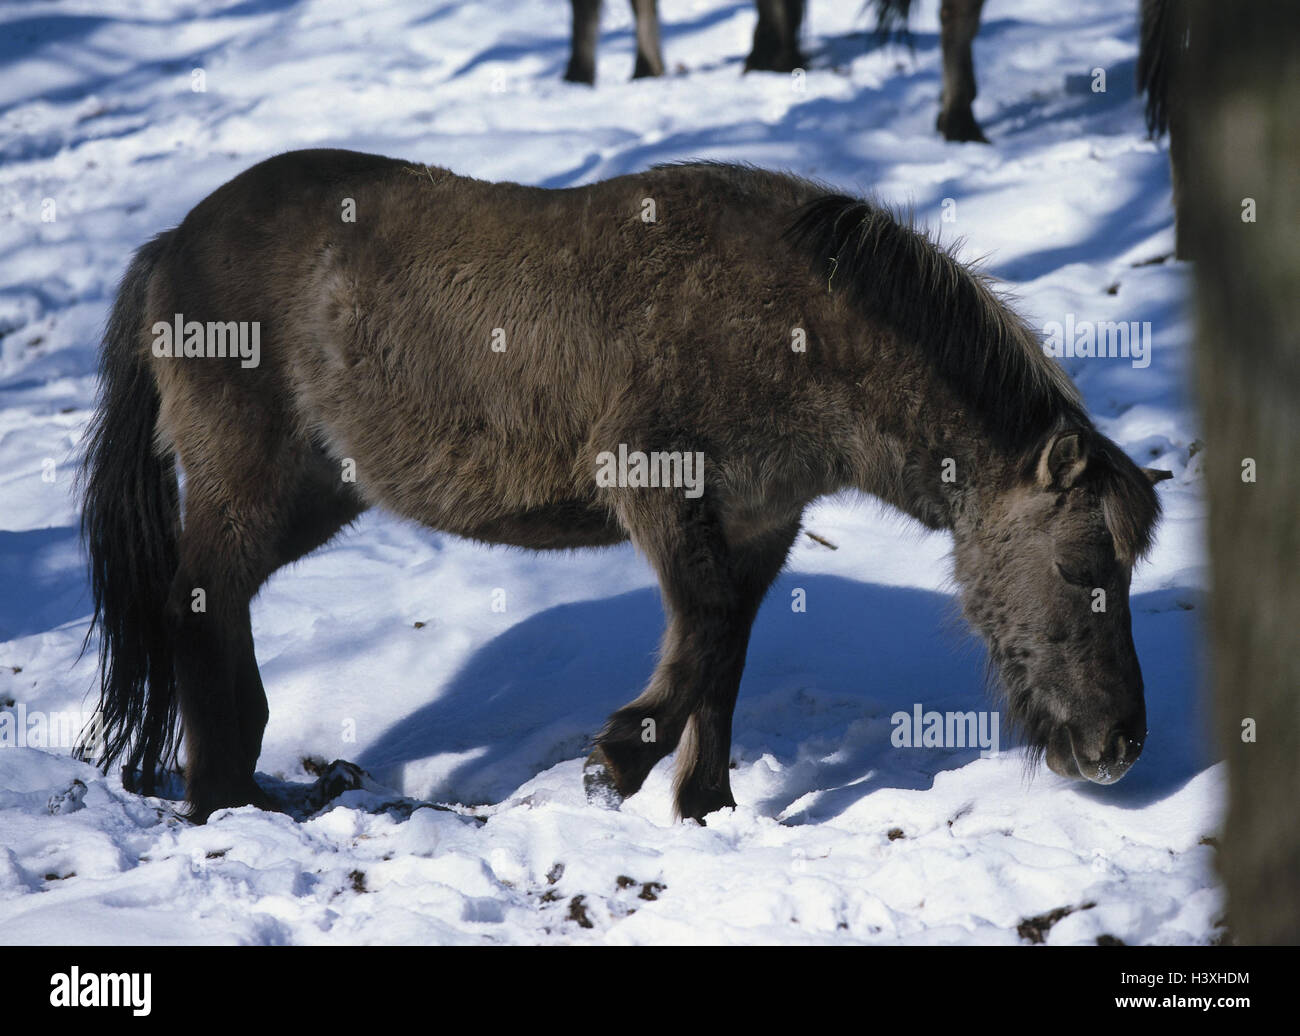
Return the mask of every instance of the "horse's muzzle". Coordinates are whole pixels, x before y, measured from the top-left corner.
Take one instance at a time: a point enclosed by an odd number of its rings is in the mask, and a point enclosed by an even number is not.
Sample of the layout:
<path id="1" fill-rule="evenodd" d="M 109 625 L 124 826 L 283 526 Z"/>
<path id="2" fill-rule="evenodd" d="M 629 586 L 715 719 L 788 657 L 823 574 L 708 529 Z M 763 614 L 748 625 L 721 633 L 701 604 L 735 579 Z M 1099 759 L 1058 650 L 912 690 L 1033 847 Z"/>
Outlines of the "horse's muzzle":
<path id="1" fill-rule="evenodd" d="M 1104 748 L 1096 758 L 1090 758 L 1078 750 L 1078 742 L 1068 726 L 1061 726 L 1047 747 L 1045 760 L 1049 768 L 1058 775 L 1073 779 L 1082 779 L 1101 784 L 1112 784 L 1123 777 L 1142 752 L 1146 731 L 1113 728 L 1104 740 Z"/>

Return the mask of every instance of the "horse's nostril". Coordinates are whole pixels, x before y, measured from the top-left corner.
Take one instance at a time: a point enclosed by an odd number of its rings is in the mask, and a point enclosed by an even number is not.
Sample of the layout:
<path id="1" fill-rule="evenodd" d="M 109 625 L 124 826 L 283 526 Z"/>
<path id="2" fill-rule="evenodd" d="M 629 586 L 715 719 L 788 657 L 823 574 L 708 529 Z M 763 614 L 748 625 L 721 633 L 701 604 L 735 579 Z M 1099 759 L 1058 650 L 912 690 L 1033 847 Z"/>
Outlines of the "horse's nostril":
<path id="1" fill-rule="evenodd" d="M 1122 764 L 1131 764 L 1141 752 L 1143 742 L 1121 730 L 1117 730 L 1111 736 L 1105 758 L 1111 765 Z"/>

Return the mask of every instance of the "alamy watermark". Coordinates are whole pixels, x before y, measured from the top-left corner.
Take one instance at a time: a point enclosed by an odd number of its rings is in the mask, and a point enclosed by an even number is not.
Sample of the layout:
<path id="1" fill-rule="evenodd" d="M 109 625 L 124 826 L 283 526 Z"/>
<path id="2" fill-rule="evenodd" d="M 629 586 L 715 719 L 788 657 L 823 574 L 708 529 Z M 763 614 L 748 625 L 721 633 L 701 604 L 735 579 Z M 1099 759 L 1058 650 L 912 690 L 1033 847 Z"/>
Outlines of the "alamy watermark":
<path id="1" fill-rule="evenodd" d="M 53 711 L 29 710 L 24 702 L 0 711 L 0 748 L 73 748 L 83 744 L 92 755 L 103 755 L 105 733 L 102 716 L 99 712 L 85 713 L 78 711 Z"/>
<path id="2" fill-rule="evenodd" d="M 152 325 L 151 331 L 154 336 L 152 351 L 154 356 L 160 358 L 238 358 L 243 369 L 257 367 L 260 362 L 260 321 L 186 321 L 182 313 L 176 313 L 172 322 L 158 321 Z"/>
<path id="3" fill-rule="evenodd" d="M 1059 359 L 1065 357 L 1100 358 L 1128 358 L 1134 368 L 1147 368 L 1151 361 L 1152 339 L 1152 326 L 1150 322 L 1077 321 L 1073 313 L 1067 313 L 1064 322 L 1048 321 L 1044 326 L 1043 349 L 1046 355 Z"/>
<path id="4" fill-rule="evenodd" d="M 987 711 L 951 712 L 925 711 L 922 704 L 915 703 L 911 712 L 899 711 L 891 715 L 891 723 L 894 728 L 891 734 L 891 744 L 897 748 L 979 748 L 983 758 L 997 756 L 1000 745 L 1000 713 Z"/>
<path id="5" fill-rule="evenodd" d="M 596 456 L 596 485 L 601 488 L 621 487 L 640 488 L 682 488 L 687 498 L 696 499 L 704 493 L 704 452 L 629 451 L 627 444 L 619 444 L 617 452 L 603 451 Z"/>
<path id="6" fill-rule="evenodd" d="M 50 1004 L 55 1007 L 114 1007 L 131 1008 L 133 1016 L 142 1017 L 151 1013 L 151 973 L 111 973 L 83 972 L 75 965 L 67 972 L 58 972 L 51 976 Z"/>

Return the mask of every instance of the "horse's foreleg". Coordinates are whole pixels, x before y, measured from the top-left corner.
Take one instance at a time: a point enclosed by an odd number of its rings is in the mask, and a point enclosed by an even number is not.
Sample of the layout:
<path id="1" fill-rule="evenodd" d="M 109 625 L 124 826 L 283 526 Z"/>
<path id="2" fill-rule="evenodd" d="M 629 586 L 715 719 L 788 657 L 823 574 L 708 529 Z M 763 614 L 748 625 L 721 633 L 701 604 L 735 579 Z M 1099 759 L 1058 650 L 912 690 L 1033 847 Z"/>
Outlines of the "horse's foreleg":
<path id="1" fill-rule="evenodd" d="M 636 25 L 637 55 L 633 78 L 638 78 L 663 75 L 664 69 L 660 41 L 660 28 L 657 10 L 657 0 L 630 0 Z"/>
<path id="2" fill-rule="evenodd" d="M 797 521 L 768 535 L 731 549 L 729 571 L 733 592 L 733 611 L 725 624 L 726 659 L 711 679 L 706 677 L 678 747 L 675 783 L 675 801 L 678 815 L 701 820 L 709 812 L 734 804 L 729 779 L 733 715 L 751 627 L 762 599 L 782 567 L 800 527 Z"/>
<path id="3" fill-rule="evenodd" d="M 936 128 L 950 141 L 988 142 L 973 115 L 972 104 L 977 92 L 971 47 L 979 28 L 983 0 L 942 0 L 940 13 L 943 62 L 943 94 Z"/>
<path id="4" fill-rule="evenodd" d="M 730 637 L 729 618 L 736 611 L 727 570 L 726 544 L 719 524 L 702 500 L 691 501 L 674 489 L 621 489 L 623 496 L 616 507 L 620 522 L 657 572 L 667 618 L 658 664 L 646 689 L 637 699 L 612 714 L 596 739 L 596 747 L 587 763 L 585 778 L 589 798 L 626 797 L 638 791 L 651 769 L 676 747 L 688 719 L 703 691 L 702 680 L 733 668 L 736 681 L 740 677 L 733 652 L 722 646 Z"/>
<path id="5" fill-rule="evenodd" d="M 673 492 L 639 490 L 625 498 L 619 517 L 658 573 L 668 618 L 659 663 L 644 694 L 612 715 L 599 735 L 585 774 L 589 795 L 625 797 L 638 790 L 654 765 L 677 747 L 685 731 L 691 731 L 679 757 L 676 804 L 679 815 L 697 819 L 722 806 L 733 805 L 728 776 L 731 717 L 743 670 L 750 629 L 760 601 L 782 564 L 797 529 L 797 522 L 750 547 L 730 548 L 717 518 L 703 502 L 686 499 Z"/>
<path id="6" fill-rule="evenodd" d="M 595 61 L 599 30 L 600 0 L 572 0 L 572 21 L 571 56 L 564 78 L 569 81 L 593 84 L 595 80 Z"/>

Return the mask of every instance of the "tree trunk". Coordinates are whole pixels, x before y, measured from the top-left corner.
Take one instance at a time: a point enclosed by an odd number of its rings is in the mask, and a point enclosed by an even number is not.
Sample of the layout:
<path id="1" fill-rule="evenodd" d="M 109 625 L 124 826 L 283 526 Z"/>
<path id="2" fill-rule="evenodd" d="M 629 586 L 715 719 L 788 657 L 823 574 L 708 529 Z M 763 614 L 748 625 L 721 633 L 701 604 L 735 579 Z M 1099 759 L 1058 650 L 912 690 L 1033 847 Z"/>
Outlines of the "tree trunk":
<path id="1" fill-rule="evenodd" d="M 1191 61 L 1184 76 L 1189 158 L 1184 184 L 1187 224 L 1196 261 L 1197 371 L 1206 453 L 1212 595 L 1210 611 L 1211 674 L 1217 736 L 1229 762 L 1229 810 L 1219 860 L 1228 891 L 1228 926 L 1237 943 L 1300 943 L 1300 559 L 1300 135 L 1295 131 L 1300 107 L 1300 4 L 1189 0 Z"/>

